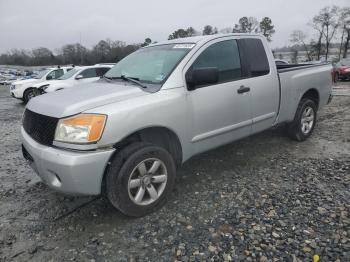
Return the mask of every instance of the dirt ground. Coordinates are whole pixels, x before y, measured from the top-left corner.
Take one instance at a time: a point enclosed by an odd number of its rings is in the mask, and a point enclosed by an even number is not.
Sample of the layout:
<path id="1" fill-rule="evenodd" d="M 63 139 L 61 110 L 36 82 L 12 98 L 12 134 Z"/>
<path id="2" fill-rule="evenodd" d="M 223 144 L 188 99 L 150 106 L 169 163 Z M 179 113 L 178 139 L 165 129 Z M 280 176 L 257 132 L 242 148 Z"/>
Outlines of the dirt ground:
<path id="1" fill-rule="evenodd" d="M 205 261 L 311 261 L 316 254 L 323 261 L 350 261 L 350 82 L 336 85 L 334 101 L 319 113 L 318 124 L 311 138 L 303 143 L 292 141 L 284 134 L 284 127 L 276 128 L 192 158 L 179 170 L 175 189 L 169 202 L 160 211 L 143 218 L 134 219 L 126 217 L 117 211 L 104 198 L 68 197 L 54 192 L 44 185 L 26 163 L 21 155 L 20 128 L 24 105 L 9 96 L 8 87 L 0 87 L 0 261 Z"/>

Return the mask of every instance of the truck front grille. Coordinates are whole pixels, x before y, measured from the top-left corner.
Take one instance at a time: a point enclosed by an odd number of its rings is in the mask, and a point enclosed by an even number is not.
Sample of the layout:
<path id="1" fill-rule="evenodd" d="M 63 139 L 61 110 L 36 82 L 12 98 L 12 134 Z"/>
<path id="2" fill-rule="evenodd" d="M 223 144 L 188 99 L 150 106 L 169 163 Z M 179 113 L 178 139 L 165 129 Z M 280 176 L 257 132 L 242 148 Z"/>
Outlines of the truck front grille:
<path id="1" fill-rule="evenodd" d="M 27 134 L 31 136 L 37 142 L 44 145 L 51 146 L 53 142 L 55 134 L 55 130 L 59 119 L 52 117 L 39 114 L 26 109 L 24 113 L 23 120 L 23 127 Z"/>

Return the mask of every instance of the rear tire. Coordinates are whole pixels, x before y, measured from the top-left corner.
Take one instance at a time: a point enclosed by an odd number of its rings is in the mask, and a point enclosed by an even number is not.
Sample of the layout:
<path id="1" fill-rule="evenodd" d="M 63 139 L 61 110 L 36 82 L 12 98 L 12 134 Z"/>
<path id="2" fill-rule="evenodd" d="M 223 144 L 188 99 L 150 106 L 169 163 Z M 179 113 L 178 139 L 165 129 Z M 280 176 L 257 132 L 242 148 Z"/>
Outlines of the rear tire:
<path id="1" fill-rule="evenodd" d="M 300 102 L 297 109 L 293 122 L 289 124 L 288 129 L 288 134 L 291 139 L 298 141 L 303 141 L 307 139 L 312 133 L 314 129 L 316 123 L 317 113 L 317 107 L 316 103 L 312 100 L 308 98 L 303 98 Z"/>
<path id="2" fill-rule="evenodd" d="M 163 148 L 146 143 L 138 142 L 125 147 L 121 152 L 114 156 L 106 175 L 106 195 L 112 205 L 126 215 L 136 217 L 140 217 L 159 209 L 165 204 L 172 191 L 175 182 L 176 170 L 175 163 L 171 155 Z"/>

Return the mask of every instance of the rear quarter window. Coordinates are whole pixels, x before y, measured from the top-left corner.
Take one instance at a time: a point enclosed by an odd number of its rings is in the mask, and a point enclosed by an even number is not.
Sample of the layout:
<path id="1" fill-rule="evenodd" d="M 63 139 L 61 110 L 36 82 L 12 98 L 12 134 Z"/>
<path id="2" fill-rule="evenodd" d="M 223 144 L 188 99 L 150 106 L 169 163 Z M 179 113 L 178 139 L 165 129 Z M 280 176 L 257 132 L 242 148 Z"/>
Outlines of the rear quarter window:
<path id="1" fill-rule="evenodd" d="M 242 45 L 244 48 L 244 54 L 247 64 L 250 77 L 255 77 L 264 75 L 269 74 L 270 70 L 269 63 L 266 53 L 265 49 L 261 40 L 259 39 L 242 39 Z"/>

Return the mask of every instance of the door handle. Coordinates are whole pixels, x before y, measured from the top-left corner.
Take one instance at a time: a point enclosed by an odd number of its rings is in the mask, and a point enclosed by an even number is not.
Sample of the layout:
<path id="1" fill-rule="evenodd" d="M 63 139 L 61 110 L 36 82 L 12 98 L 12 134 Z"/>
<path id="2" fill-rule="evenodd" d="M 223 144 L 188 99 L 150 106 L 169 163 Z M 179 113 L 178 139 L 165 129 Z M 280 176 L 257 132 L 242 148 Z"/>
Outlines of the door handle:
<path id="1" fill-rule="evenodd" d="M 250 88 L 243 85 L 238 89 L 237 88 L 237 93 L 240 94 L 245 93 L 250 91 Z"/>

